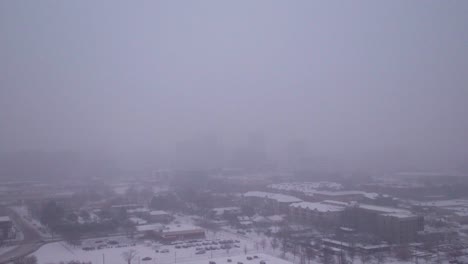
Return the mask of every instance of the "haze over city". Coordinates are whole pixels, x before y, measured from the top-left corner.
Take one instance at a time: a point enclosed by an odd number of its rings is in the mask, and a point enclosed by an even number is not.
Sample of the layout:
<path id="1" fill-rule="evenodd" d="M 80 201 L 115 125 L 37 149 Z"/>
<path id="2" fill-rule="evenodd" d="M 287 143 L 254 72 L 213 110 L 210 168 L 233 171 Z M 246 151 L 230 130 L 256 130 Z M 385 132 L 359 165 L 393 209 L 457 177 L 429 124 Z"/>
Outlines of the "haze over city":
<path id="1" fill-rule="evenodd" d="M 3 152 L 15 151 L 75 152 L 123 161 L 137 156 L 169 166 L 174 158 L 176 146 L 187 141 L 204 141 L 218 145 L 226 160 L 237 150 L 244 147 L 253 136 L 264 141 L 270 159 L 279 164 L 286 159 L 285 151 L 296 142 L 302 142 L 310 160 L 324 158 L 346 163 L 351 168 L 370 168 L 377 162 L 403 168 L 455 170 L 467 161 L 468 105 L 467 74 L 468 48 L 467 5 L 466 1 L 413 1 L 356 1 L 345 3 L 321 1 L 238 1 L 234 2 L 204 1 L 189 2 L 151 1 L 100 1 L 92 4 L 85 2 L 2 1 L 0 30 L 2 37 L 0 68 L 2 73 L 0 95 L 1 128 L 0 140 Z M 192 154 L 212 151 L 199 143 Z"/>
<path id="2" fill-rule="evenodd" d="M 325 1 L 321 0 L 158 1 L 136 0 L 65 1 L 1 0 L 0 5 L 0 264 L 412 264 L 468 264 L 468 1 L 458 0 Z"/>

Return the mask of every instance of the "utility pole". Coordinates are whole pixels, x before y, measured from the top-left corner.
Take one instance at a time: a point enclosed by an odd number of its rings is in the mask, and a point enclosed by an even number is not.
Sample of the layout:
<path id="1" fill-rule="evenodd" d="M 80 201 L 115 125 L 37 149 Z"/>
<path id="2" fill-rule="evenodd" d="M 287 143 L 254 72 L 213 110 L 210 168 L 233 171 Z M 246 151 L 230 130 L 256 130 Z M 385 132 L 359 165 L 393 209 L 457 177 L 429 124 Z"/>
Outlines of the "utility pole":
<path id="1" fill-rule="evenodd" d="M 102 263 L 105 264 L 105 256 L 103 252 L 102 257 Z"/>

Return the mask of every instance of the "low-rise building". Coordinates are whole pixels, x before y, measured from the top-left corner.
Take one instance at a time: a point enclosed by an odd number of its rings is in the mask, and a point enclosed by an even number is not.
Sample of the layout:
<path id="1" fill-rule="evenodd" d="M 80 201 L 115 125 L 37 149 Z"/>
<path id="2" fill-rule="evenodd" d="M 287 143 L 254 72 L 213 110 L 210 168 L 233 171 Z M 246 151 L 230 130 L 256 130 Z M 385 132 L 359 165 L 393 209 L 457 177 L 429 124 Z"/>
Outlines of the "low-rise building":
<path id="1" fill-rule="evenodd" d="M 391 243 L 404 243 L 416 241 L 418 232 L 424 230 L 424 220 L 422 216 L 415 215 L 409 211 L 403 209 L 379 206 L 363 204 L 352 204 L 344 212 L 344 224 L 357 229 L 357 230 L 371 233 Z"/>
<path id="2" fill-rule="evenodd" d="M 161 238 L 165 241 L 183 240 L 190 239 L 197 239 L 204 238 L 205 236 L 205 230 L 200 227 L 195 226 L 186 224 L 179 224 L 177 225 L 168 225 L 164 227 L 160 233 Z"/>
<path id="3" fill-rule="evenodd" d="M 227 216 L 227 217 L 231 216 L 232 217 L 236 217 L 240 215 L 241 213 L 241 208 L 237 207 L 222 207 L 220 208 L 213 208 L 211 211 L 212 216 L 215 218 L 220 219 Z"/>
<path id="4" fill-rule="evenodd" d="M 330 226 L 334 226 L 339 224 L 342 213 L 345 209 L 345 207 L 339 203 L 328 202 L 324 201 L 325 202 L 304 202 L 294 203 L 289 206 L 290 210 L 289 212 L 292 219 L 299 222 L 307 224 L 314 224 Z"/>
<path id="5" fill-rule="evenodd" d="M 149 220 L 153 222 L 167 223 L 171 221 L 173 218 L 173 216 L 167 212 L 166 211 L 157 210 L 149 212 Z"/>
<path id="6" fill-rule="evenodd" d="M 128 215 L 143 218 L 147 218 L 149 216 L 150 212 L 151 211 L 147 208 L 136 208 L 132 209 L 127 209 L 127 213 Z"/>
<path id="7" fill-rule="evenodd" d="M 125 213 L 129 211 L 127 210 L 133 210 L 138 208 L 142 208 L 143 206 L 136 204 L 120 204 L 116 205 L 112 205 L 110 209 L 112 213 L 119 213 L 123 211 Z"/>
<path id="8" fill-rule="evenodd" d="M 293 196 L 275 193 L 264 192 L 258 191 L 251 191 L 243 194 L 244 201 L 245 203 L 255 207 L 259 207 L 264 208 L 273 212 L 277 214 L 287 214 L 289 211 L 289 205 L 295 203 L 302 202 L 302 200 L 298 198 Z"/>
<path id="9" fill-rule="evenodd" d="M 151 236 L 158 236 L 163 229 L 165 227 L 161 224 L 146 224 L 142 225 L 136 226 L 136 230 L 138 234 L 142 235 Z"/>

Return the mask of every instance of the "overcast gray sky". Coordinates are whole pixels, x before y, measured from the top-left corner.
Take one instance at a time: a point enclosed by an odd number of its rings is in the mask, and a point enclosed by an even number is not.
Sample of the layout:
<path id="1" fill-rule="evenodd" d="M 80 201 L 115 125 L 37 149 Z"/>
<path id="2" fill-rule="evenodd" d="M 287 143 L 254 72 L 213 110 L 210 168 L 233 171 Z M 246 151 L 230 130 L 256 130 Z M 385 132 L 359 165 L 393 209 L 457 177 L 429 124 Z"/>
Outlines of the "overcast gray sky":
<path id="1" fill-rule="evenodd" d="M 303 139 L 317 152 L 336 153 L 352 156 L 358 153 L 398 149 L 424 154 L 435 152 L 453 155 L 459 158 L 468 152 L 468 1 L 251 1 L 14 1 L 2 0 L 0 4 L 0 143 L 3 150 L 41 149 L 46 150 L 130 150 L 166 147 L 181 140 L 207 134 L 216 135 L 227 145 L 234 145 L 243 140 L 252 132 L 264 134 L 270 144 L 279 146 L 292 140 Z"/>

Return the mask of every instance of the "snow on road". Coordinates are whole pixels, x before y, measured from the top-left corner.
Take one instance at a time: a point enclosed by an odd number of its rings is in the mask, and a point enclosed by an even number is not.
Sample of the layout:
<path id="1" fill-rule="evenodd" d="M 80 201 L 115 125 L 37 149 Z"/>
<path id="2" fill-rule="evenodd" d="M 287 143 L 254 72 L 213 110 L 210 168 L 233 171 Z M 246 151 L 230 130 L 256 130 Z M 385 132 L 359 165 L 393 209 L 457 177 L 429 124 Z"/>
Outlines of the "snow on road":
<path id="1" fill-rule="evenodd" d="M 46 238 L 51 238 L 53 237 L 49 231 L 48 228 L 44 227 L 38 220 L 32 217 L 25 206 L 14 206 L 16 207 L 12 207 L 12 208 L 25 222 L 29 226 L 34 229 L 39 233 L 41 237 Z"/>

